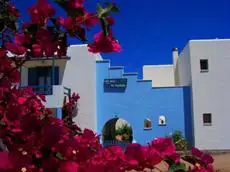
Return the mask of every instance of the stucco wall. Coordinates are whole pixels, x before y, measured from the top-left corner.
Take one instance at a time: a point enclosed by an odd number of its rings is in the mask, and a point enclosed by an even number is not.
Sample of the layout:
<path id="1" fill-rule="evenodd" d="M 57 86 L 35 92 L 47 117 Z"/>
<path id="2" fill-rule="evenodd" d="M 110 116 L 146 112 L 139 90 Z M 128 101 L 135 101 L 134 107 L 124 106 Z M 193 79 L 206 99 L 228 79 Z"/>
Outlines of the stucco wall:
<path id="1" fill-rule="evenodd" d="M 96 128 L 95 115 L 96 105 L 95 107 L 96 95 L 96 84 L 95 86 L 96 80 L 96 60 L 103 60 L 99 54 L 93 54 L 88 52 L 86 45 L 78 45 L 76 46 L 69 46 L 67 54 L 72 59 L 68 60 L 56 60 L 55 65 L 59 66 L 59 85 L 55 85 L 53 89 L 53 95 L 47 95 L 47 102 L 45 105 L 50 108 L 58 108 L 62 106 L 64 96 L 64 92 L 63 88 L 65 87 L 70 88 L 72 92 L 80 93 L 79 110 L 79 115 L 73 120 L 82 128 L 89 128 L 95 130 Z M 30 67 L 43 66 L 47 66 L 52 65 L 52 60 L 46 60 L 42 61 L 28 61 L 25 65 L 21 70 L 21 76 L 22 80 L 21 85 L 26 87 L 28 84 L 28 71 L 26 68 Z"/>
<path id="2" fill-rule="evenodd" d="M 184 116 L 187 115 L 184 109 L 190 104 L 188 103 L 184 103 L 184 99 L 188 100 L 188 94 L 185 95 L 184 92 L 185 87 L 153 88 L 151 82 L 147 81 L 137 81 L 137 74 L 124 74 L 119 76 L 121 77 L 128 78 L 128 83 L 125 92 L 104 92 L 103 85 L 104 79 L 113 78 L 113 73 L 115 74 L 120 73 L 113 70 L 111 74 L 109 61 L 102 61 L 97 63 L 97 122 L 97 132 L 100 134 L 105 123 L 109 120 L 115 117 L 116 115 L 130 123 L 133 129 L 134 136 L 134 140 L 141 144 L 145 144 L 150 141 L 155 137 L 163 137 L 170 134 L 174 131 L 179 130 L 185 135 L 185 120 Z M 146 117 L 152 121 L 152 130 L 144 130 L 144 120 Z M 166 115 L 166 126 L 158 126 L 158 119 L 160 115 Z M 115 78 L 118 78 L 117 74 Z"/>
<path id="3" fill-rule="evenodd" d="M 63 75 L 62 85 L 72 89 L 72 93 L 73 92 L 79 93 L 80 97 L 81 97 L 79 103 L 79 115 L 73 120 L 82 128 L 89 128 L 95 130 L 96 128 L 95 115 L 96 115 L 95 111 L 96 107 L 95 105 L 96 97 L 96 84 L 95 86 L 96 80 L 96 65 L 95 61 L 98 56 L 88 52 L 88 48 L 84 45 L 80 46 L 76 46 L 70 46 L 68 50 L 68 54 L 71 58 L 72 59 L 67 62 Z"/>
<path id="4" fill-rule="evenodd" d="M 143 79 L 146 80 L 152 80 L 152 86 L 155 87 L 168 87 L 173 86 L 175 85 L 174 80 L 174 69 L 173 65 L 144 65 L 143 68 Z"/>
<path id="5" fill-rule="evenodd" d="M 182 86 L 186 86 L 191 85 L 191 73 L 190 56 L 190 52 L 189 45 L 188 43 L 179 55 L 179 57 L 177 63 L 177 69 L 175 70 L 178 70 L 179 76 L 179 81 L 177 78 L 176 85 Z"/>
<path id="6" fill-rule="evenodd" d="M 229 131 L 230 127 L 229 123 L 230 119 L 230 114 L 229 116 L 230 108 L 229 104 L 230 100 L 230 93 L 229 89 L 230 83 L 230 76 L 229 78 L 230 68 L 229 66 L 230 62 L 230 40 L 208 40 L 190 41 L 190 49 L 191 63 L 192 81 L 193 103 L 194 122 L 195 138 L 195 144 L 198 148 L 205 149 L 230 149 L 230 139 L 228 131 Z M 202 116 L 203 113 L 212 113 L 212 126 L 204 126 Z M 209 72 L 200 72 L 200 59 L 208 59 L 209 67 Z"/>

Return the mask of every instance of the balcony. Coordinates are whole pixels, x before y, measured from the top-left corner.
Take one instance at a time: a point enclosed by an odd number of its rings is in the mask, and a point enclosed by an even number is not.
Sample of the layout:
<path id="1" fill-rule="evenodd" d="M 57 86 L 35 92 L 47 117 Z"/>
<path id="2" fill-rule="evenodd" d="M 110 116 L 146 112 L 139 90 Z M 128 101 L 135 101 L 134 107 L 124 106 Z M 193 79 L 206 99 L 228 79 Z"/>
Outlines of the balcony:
<path id="1" fill-rule="evenodd" d="M 45 85 L 47 86 L 20 86 L 20 88 L 22 88 L 29 87 L 33 89 L 33 92 L 37 93 L 36 94 L 51 95 L 53 94 L 53 86 L 49 85 Z"/>
<path id="2" fill-rule="evenodd" d="M 46 95 L 46 102 L 44 102 L 44 105 L 48 108 L 53 108 L 62 107 L 63 105 L 64 97 L 66 96 L 70 96 L 71 94 L 71 89 L 63 86 L 63 85 L 49 85 L 45 86 L 22 86 L 19 88 L 27 87 L 31 87 L 36 94 L 41 94 Z"/>

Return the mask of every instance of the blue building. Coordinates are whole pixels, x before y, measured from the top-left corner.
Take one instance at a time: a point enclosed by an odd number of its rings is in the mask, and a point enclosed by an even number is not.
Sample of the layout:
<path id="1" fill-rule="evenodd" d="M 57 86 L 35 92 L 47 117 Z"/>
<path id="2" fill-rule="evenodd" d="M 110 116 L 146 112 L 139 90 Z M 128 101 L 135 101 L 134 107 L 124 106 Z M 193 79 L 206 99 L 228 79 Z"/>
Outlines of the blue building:
<path id="1" fill-rule="evenodd" d="M 26 62 L 21 68 L 21 87 L 32 86 L 36 92 L 45 94 L 47 101 L 44 103 L 46 107 L 52 109 L 54 113 L 57 117 L 62 117 L 62 112 L 63 100 L 73 92 L 79 93 L 81 97 L 79 104 L 79 109 L 78 116 L 73 119 L 81 128 L 89 128 L 100 134 L 105 138 L 108 132 L 113 133 L 107 136 L 113 139 L 116 132 L 116 124 L 122 119 L 128 122 L 132 129 L 134 141 L 145 144 L 155 137 L 163 137 L 178 130 L 181 131 L 190 144 L 202 149 L 213 150 L 230 150 L 228 133 L 229 127 L 230 116 L 229 99 L 230 95 L 229 88 L 230 81 L 227 75 L 230 71 L 229 65 L 230 43 L 230 39 L 211 39 L 209 40 L 190 40 L 183 50 L 179 52 L 175 47 L 172 52 L 173 63 L 166 65 L 147 65 L 143 66 L 143 79 L 138 81 L 137 73 L 125 73 L 123 67 L 111 67 L 109 61 L 103 60 L 100 54 L 93 54 L 88 52 L 87 45 L 73 45 L 68 48 L 68 56 L 55 60 L 52 57 L 36 58 Z"/>
<path id="2" fill-rule="evenodd" d="M 181 131 L 187 140 L 192 144 L 192 130 L 190 88 L 189 86 L 181 87 L 152 87 L 152 80 L 138 80 L 137 73 L 125 73 L 123 67 L 110 67 L 110 61 L 107 60 L 97 61 L 96 66 L 96 110 L 97 132 L 103 135 L 102 131 L 105 124 L 114 119 L 122 118 L 130 124 L 133 131 L 133 139 L 137 142 L 143 144 L 147 143 L 156 137 L 164 137 L 176 131 Z"/>
<path id="3" fill-rule="evenodd" d="M 116 130 L 115 125 L 120 118 L 124 120 L 132 127 L 132 140 L 142 144 L 145 144 L 156 137 L 165 137 L 176 131 L 181 131 L 185 138 L 192 144 L 193 142 L 191 99 L 189 86 L 176 86 L 174 83 L 175 79 L 173 75 L 173 65 L 154 66 L 150 68 L 144 68 L 144 79 L 140 81 L 137 77 L 137 73 L 125 73 L 123 67 L 114 67 L 110 66 L 110 61 L 102 59 L 100 55 L 89 53 L 86 46 L 71 46 L 68 50 L 68 57 L 54 60 L 52 58 L 31 60 L 25 63 L 21 70 L 21 87 L 29 86 L 33 87 L 36 92 L 45 94 L 47 100 L 45 104 L 46 107 L 52 109 L 55 115 L 60 118 L 62 117 L 62 107 L 64 99 L 73 92 L 79 93 L 81 97 L 79 104 L 79 115 L 73 120 L 82 128 L 89 128 L 95 131 L 104 138 L 105 132 L 110 132 L 114 136 Z M 115 140 L 115 137 L 109 139 Z M 156 73 L 156 76 L 152 75 Z"/>

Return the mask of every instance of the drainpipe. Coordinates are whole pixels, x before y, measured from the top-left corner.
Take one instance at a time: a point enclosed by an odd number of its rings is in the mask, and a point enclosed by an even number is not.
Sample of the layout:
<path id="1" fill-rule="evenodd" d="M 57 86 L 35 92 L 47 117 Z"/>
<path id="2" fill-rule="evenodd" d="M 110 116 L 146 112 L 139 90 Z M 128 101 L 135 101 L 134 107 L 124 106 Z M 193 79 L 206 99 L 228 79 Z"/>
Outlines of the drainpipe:
<path id="1" fill-rule="evenodd" d="M 51 85 L 53 86 L 55 82 L 54 83 L 55 79 L 54 81 L 55 77 L 54 79 L 55 75 L 55 57 L 53 55 L 52 60 L 52 78 Z"/>
<path id="2" fill-rule="evenodd" d="M 55 58 L 53 54 L 52 61 L 52 72 L 51 85 L 49 89 L 51 93 L 52 95 L 53 93 L 53 86 L 55 83 Z M 49 87 L 49 86 L 48 85 L 48 87 Z"/>

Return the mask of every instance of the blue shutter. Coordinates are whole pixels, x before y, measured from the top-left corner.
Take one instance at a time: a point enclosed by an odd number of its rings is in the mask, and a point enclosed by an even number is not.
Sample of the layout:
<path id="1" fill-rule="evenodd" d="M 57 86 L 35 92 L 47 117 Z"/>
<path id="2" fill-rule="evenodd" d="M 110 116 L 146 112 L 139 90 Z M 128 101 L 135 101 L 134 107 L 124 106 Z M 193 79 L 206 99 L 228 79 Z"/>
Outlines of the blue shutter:
<path id="1" fill-rule="evenodd" d="M 57 66 L 55 66 L 55 70 L 54 81 L 54 85 L 59 85 L 59 67 Z"/>
<path id="2" fill-rule="evenodd" d="M 33 86 L 37 85 L 37 68 L 28 68 L 28 86 Z"/>

